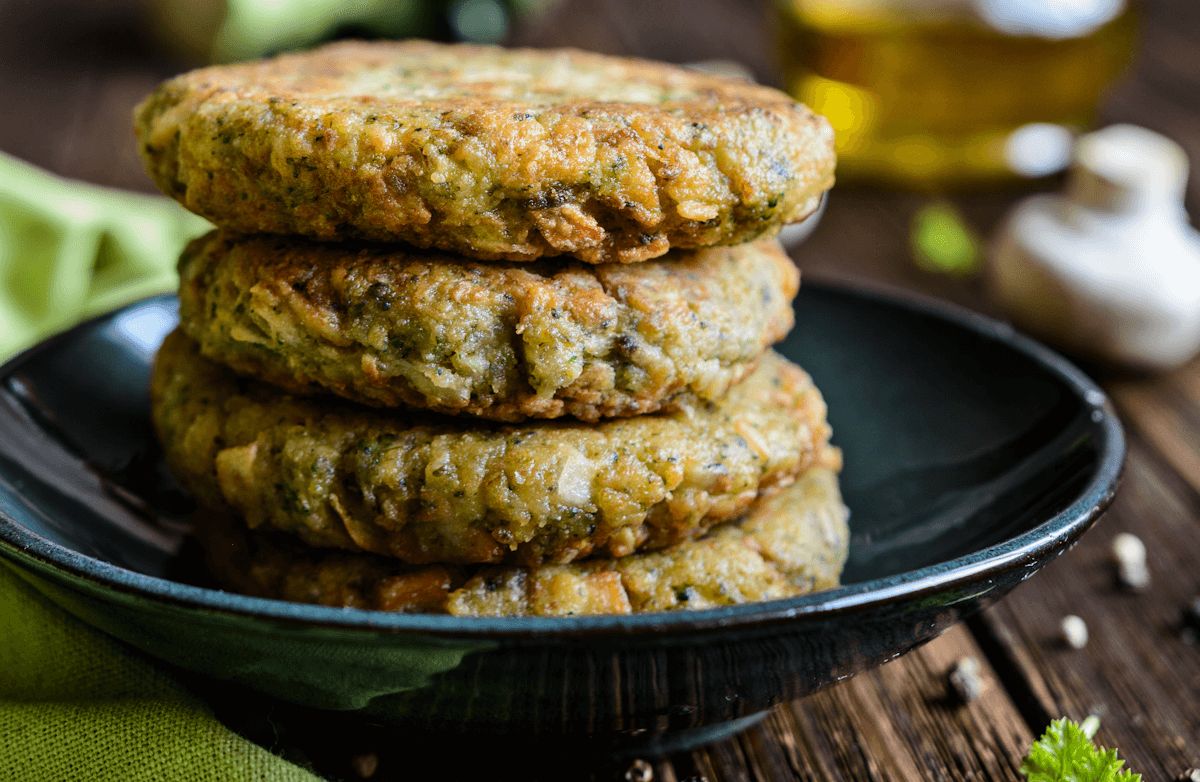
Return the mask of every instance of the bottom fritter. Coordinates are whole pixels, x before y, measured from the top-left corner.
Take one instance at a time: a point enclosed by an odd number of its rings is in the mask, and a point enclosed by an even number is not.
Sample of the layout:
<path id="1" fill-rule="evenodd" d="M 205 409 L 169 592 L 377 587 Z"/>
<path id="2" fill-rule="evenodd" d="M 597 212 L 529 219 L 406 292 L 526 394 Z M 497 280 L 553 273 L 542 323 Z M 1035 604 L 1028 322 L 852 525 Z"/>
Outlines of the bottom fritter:
<path id="1" fill-rule="evenodd" d="M 849 549 L 848 513 L 841 500 L 833 464 L 810 469 L 791 486 L 761 498 L 743 519 L 716 527 L 705 537 L 680 543 L 657 552 L 539 567 L 408 566 L 375 555 L 311 549 L 283 534 L 249 531 L 239 520 L 217 515 L 204 517 L 197 530 L 214 575 L 223 586 L 252 595 L 301 602 L 399 612 L 446 613 L 463 616 L 622 614 L 706 608 L 782 598 L 836 586 Z M 834 453 L 825 462 L 836 462 Z"/>

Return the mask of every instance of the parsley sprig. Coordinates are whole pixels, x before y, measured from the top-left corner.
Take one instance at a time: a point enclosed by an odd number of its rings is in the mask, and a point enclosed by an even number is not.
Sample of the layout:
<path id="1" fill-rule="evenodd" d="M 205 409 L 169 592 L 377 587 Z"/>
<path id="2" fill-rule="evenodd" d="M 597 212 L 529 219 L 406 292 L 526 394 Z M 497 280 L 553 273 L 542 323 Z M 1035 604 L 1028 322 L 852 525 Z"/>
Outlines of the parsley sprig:
<path id="1" fill-rule="evenodd" d="M 1081 725 L 1065 718 L 1051 722 L 1045 733 L 1033 746 L 1019 769 L 1029 782 L 1141 782 L 1143 776 L 1123 768 L 1124 762 L 1114 749 L 1099 748 L 1091 741 L 1100 721 L 1094 716 L 1089 718 Z"/>

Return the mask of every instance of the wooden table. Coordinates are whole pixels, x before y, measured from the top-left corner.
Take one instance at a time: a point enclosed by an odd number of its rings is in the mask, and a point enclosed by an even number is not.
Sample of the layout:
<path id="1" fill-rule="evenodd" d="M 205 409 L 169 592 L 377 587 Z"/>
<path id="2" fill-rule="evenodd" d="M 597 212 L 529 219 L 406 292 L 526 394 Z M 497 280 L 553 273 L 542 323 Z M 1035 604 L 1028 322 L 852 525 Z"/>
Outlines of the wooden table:
<path id="1" fill-rule="evenodd" d="M 1171 779 L 1200 762 L 1200 646 L 1186 644 L 1179 632 L 1182 609 L 1200 590 L 1200 361 L 1179 371 L 1150 379 L 1097 373 L 1125 419 L 1130 451 L 1122 492 L 1106 518 L 1081 544 L 995 608 L 907 656 L 800 702 L 777 708 L 767 721 L 732 740 L 650 763 L 655 780 L 914 779 L 1016 779 L 1021 755 L 1053 716 L 1101 716 L 1100 742 L 1114 746 L 1149 780 Z M 121 187 L 150 190 L 135 153 L 129 126 L 131 105 L 178 66 L 163 61 L 137 32 L 134 3 L 0 1 L 0 148 L 62 174 Z M 769 81 L 771 69 L 765 15 L 756 2 L 567 0 L 547 17 L 517 32 L 518 42 L 566 44 L 677 61 L 719 57 L 741 60 Z M 911 217 L 926 199 L 908 194 L 839 188 L 814 236 L 796 252 L 796 259 L 810 277 L 865 278 L 987 309 L 976 282 L 922 273 L 912 263 L 906 245 Z M 1133 75 L 1111 96 L 1105 119 L 1134 121 L 1168 133 L 1186 145 L 1194 164 L 1200 165 L 1200 5 L 1191 0 L 1165 0 L 1144 5 L 1144 45 Z M 495 755 L 475 761 L 491 778 L 622 779 L 628 764 L 557 759 L 536 765 Z M 1153 585 L 1140 595 L 1116 591 L 1108 561 L 1110 539 L 1119 531 L 1136 532 L 1149 546 Z M 456 759 L 470 752 L 440 747 L 380 748 L 376 779 L 409 778 L 416 765 L 435 764 L 444 778 L 459 779 Z M 944 674 L 964 655 L 980 659 L 987 688 L 977 701 L 961 707 L 945 698 Z M 955 199 L 975 228 L 986 235 L 1020 193 L 988 193 Z M 309 752 L 325 774 L 357 779 L 350 756 L 362 748 L 334 745 Z M 1060 619 L 1070 612 L 1085 618 L 1092 640 L 1084 651 L 1070 651 L 1058 641 Z M 1200 214 L 1200 176 L 1195 176 L 1188 196 L 1192 215 Z"/>

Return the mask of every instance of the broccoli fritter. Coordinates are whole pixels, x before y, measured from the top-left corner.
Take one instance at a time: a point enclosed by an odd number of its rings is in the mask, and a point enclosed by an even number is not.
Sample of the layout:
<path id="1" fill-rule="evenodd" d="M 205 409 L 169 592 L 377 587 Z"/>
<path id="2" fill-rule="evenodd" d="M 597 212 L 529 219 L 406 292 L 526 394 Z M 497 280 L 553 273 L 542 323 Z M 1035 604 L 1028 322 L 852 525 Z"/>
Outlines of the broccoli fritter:
<path id="1" fill-rule="evenodd" d="M 836 586 L 848 552 L 849 530 L 836 479 L 836 452 L 830 452 L 824 464 L 808 470 L 792 485 L 758 500 L 742 519 L 720 525 L 703 538 L 685 541 L 656 552 L 638 553 L 619 559 L 594 559 L 568 564 L 533 567 L 404 565 L 376 555 L 314 550 L 279 534 L 248 531 L 241 522 L 219 514 L 202 517 L 197 530 L 213 573 L 224 586 L 256 596 L 336 606 L 400 612 L 447 613 L 463 616 L 622 614 L 707 608 L 788 597 Z"/>
<path id="2" fill-rule="evenodd" d="M 789 331 L 799 272 L 774 241 L 692 252 L 676 251 L 663 260 L 633 265 L 468 262 L 399 248 L 340 247 L 277 237 L 237 237 L 216 231 L 191 243 L 180 261 L 181 323 L 206 357 L 294 392 L 324 391 L 374 406 L 408 406 L 508 421 L 569 415 L 585 420 L 634 415 L 720 397 L 753 368 L 762 351 Z"/>
<path id="3" fill-rule="evenodd" d="M 164 192 L 220 226 L 246 233 L 294 234 L 325 240 L 362 239 L 434 247 L 482 259 L 528 260 L 562 253 L 592 263 L 640 261 L 664 255 L 669 249 L 739 244 L 773 232 L 812 213 L 834 181 L 833 135 L 828 122 L 775 89 L 658 63 L 566 50 L 535 50 L 409 42 L 342 42 L 262 61 L 202 68 L 164 82 L 134 112 L 141 154 L 153 179 Z"/>
<path id="4" fill-rule="evenodd" d="M 163 343 L 151 376 L 152 415 L 170 469 L 203 506 L 237 513 L 252 527 L 269 527 L 292 532 L 310 545 L 369 551 L 412 563 L 565 563 L 594 553 L 615 556 L 670 545 L 744 513 L 761 491 L 790 483 L 816 460 L 829 439 L 824 402 L 806 373 L 773 353 L 766 354 L 756 370 L 719 402 L 593 424 L 565 420 L 506 425 L 410 411 L 369 409 L 327 398 L 294 397 L 260 382 L 242 378 L 201 356 L 191 340 L 177 331 Z"/>

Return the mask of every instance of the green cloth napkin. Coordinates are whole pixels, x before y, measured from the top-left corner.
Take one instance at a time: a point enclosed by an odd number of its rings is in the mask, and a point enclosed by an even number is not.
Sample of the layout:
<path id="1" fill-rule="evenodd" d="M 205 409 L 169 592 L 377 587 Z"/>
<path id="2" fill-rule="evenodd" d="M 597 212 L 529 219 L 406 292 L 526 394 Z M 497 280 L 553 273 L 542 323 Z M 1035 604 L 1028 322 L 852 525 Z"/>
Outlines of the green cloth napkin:
<path id="1" fill-rule="evenodd" d="M 242 738 L 220 724 L 202 702 L 145 657 L 59 610 L 0 562 L 0 780 L 118 780 L 128 782 L 159 780 L 313 780 L 313 775 Z M 174 288 L 176 256 L 186 240 L 210 227 L 169 200 L 66 181 L 0 153 L 0 361 L 49 333 L 139 297 Z"/>
<path id="2" fill-rule="evenodd" d="M 212 226 L 167 198 L 122 191 L 63 179 L 0 152 L 0 361 L 45 336 L 87 317 L 105 312 L 135 299 L 175 288 L 175 262 L 184 243 Z"/>
<path id="3" fill-rule="evenodd" d="M 111 780 L 125 782 L 188 780 L 222 782 L 226 780 L 311 781 L 317 777 L 224 728 L 201 702 L 148 659 L 74 619 L 44 599 L 8 567 L 0 564 L 0 712 L 0 780 Z"/>

